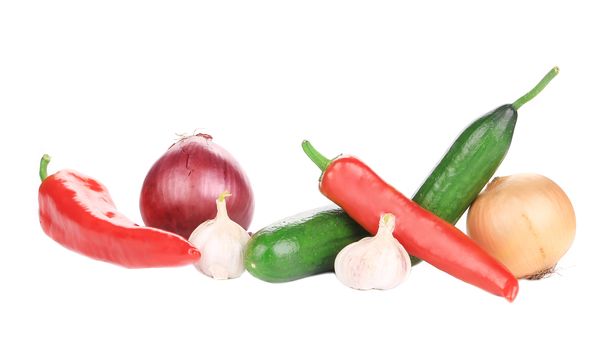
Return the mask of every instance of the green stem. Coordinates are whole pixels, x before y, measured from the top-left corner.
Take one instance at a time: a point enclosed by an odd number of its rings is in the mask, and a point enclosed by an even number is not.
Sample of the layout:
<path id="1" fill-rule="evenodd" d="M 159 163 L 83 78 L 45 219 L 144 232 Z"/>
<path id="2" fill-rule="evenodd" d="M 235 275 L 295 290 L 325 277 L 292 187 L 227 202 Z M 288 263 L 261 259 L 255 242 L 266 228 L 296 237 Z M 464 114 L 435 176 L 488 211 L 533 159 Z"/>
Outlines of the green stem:
<path id="1" fill-rule="evenodd" d="M 305 153 L 319 168 L 322 172 L 325 171 L 328 166 L 331 162 L 331 160 L 325 157 L 320 153 L 311 145 L 309 141 L 305 140 L 302 143 L 302 148 Z"/>
<path id="2" fill-rule="evenodd" d="M 41 181 L 44 181 L 47 177 L 47 168 L 51 158 L 48 154 L 44 154 L 41 159 L 40 161 L 40 165 L 39 174 Z"/>
<path id="3" fill-rule="evenodd" d="M 524 95 L 518 99 L 513 103 L 513 107 L 517 110 L 523 105 L 528 102 L 540 93 L 546 86 L 559 72 L 559 68 L 556 66 L 551 69 L 534 88 Z"/>

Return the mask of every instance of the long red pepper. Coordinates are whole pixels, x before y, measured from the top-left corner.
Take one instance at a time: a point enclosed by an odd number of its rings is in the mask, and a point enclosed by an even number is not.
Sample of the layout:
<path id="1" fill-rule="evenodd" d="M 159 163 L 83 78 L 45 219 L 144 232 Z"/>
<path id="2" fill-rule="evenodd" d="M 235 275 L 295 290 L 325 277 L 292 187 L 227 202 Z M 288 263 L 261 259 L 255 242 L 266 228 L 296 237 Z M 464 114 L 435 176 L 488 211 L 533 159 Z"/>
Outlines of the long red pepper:
<path id="1" fill-rule="evenodd" d="M 462 280 L 511 301 L 516 297 L 519 288 L 517 279 L 503 266 L 458 229 L 412 201 L 381 179 L 373 170 L 356 158 L 349 156 L 340 156 L 332 160 L 326 158 L 314 149 L 308 141 L 303 141 L 303 149 L 309 157 L 322 171 L 319 186 L 321 192 L 347 212 L 351 217 L 372 234 L 376 234 L 378 227 L 378 221 L 382 213 L 391 213 L 397 218 L 394 235 L 409 253 Z"/>
<path id="2" fill-rule="evenodd" d="M 176 234 L 157 229 L 138 226 L 117 211 L 105 186 L 93 179 L 72 170 L 61 170 L 47 177 L 47 166 L 50 158 L 45 154 L 40 163 L 40 176 L 42 180 L 39 190 L 39 212 L 41 225 L 46 234 L 65 247 L 90 257 L 130 268 L 163 267 L 190 264 L 199 260 L 200 252 L 187 241 Z"/>

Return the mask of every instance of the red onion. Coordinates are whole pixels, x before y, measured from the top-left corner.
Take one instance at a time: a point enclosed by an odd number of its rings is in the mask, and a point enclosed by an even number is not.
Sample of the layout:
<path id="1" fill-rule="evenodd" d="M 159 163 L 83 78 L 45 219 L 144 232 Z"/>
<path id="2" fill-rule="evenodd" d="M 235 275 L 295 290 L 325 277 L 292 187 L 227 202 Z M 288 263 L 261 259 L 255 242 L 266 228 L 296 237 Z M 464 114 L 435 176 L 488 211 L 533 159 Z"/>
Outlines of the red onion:
<path id="1" fill-rule="evenodd" d="M 187 239 L 195 228 L 206 220 L 213 219 L 216 215 L 215 199 L 226 190 L 232 194 L 227 203 L 229 217 L 245 229 L 249 227 L 254 209 L 254 199 L 248 178 L 238 163 L 228 151 L 213 142 L 211 136 L 204 134 L 197 135 L 184 138 L 171 146 L 163 156 L 157 160 L 148 173 L 143 184 L 140 200 L 140 208 L 143 221 L 146 225 L 176 233 Z"/>

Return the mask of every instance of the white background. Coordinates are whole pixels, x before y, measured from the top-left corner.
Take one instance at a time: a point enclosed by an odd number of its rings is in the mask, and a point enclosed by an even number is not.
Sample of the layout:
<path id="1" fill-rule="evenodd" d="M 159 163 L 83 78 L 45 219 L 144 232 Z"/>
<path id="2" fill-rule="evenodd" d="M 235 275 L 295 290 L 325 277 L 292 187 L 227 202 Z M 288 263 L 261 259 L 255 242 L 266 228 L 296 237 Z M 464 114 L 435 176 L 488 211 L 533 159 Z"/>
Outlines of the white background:
<path id="1" fill-rule="evenodd" d="M 0 6 L 1 233 L 0 238 L 0 349 L 59 349 L 368 348 L 449 348 L 476 349 L 539 348 L 599 348 L 599 293 L 598 174 L 593 170 L 599 158 L 599 36 L 601 25 L 593 1 L 496 2 L 422 1 L 412 6 L 393 1 L 101 1 L 22 1 L 3 1 Z M 245 274 L 235 281 L 212 281 L 191 268 L 128 270 L 73 254 L 48 238 L 40 228 L 37 214 L 38 160 L 44 152 L 53 156 L 49 172 L 72 167 L 105 183 L 122 213 L 141 223 L 137 200 L 145 173 L 180 133 L 206 132 L 237 157 L 251 179 L 257 199 L 251 232 L 286 216 L 330 203 L 317 191 L 318 172 L 299 147 L 305 137 L 328 156 L 351 152 L 410 197 L 461 130 L 478 116 L 502 104 L 510 103 L 529 89 L 555 64 L 562 69 L 558 77 L 534 100 L 522 108 L 510 152 L 497 175 L 536 171 L 559 182 L 573 201 L 579 225 L 572 250 L 559 262 L 557 275 L 538 282 L 521 281 L 519 295 L 513 304 L 457 280 L 423 263 L 415 268 L 406 284 L 387 292 L 358 292 L 342 286 L 331 273 L 286 284 L 269 284 Z"/>

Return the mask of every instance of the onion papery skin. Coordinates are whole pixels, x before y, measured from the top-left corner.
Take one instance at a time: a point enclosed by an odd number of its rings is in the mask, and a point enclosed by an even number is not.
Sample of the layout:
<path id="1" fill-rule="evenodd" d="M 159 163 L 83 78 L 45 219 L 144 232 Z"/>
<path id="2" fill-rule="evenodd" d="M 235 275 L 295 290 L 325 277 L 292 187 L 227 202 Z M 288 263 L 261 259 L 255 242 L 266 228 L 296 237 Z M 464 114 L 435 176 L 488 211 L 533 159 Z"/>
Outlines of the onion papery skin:
<path id="1" fill-rule="evenodd" d="M 575 237 L 576 219 L 572 204 L 565 192 L 553 181 L 543 175 L 526 173 L 495 178 L 478 197 L 469 209 L 467 219 L 467 234 L 484 249 L 507 267 L 517 278 L 536 279 L 544 277 L 553 270 L 560 259 L 569 249 Z"/>
<path id="2" fill-rule="evenodd" d="M 144 181 L 140 197 L 140 208 L 142 219 L 146 225 L 173 232 L 187 239 L 196 227 L 207 220 L 212 219 L 216 216 L 215 198 L 225 191 L 229 191 L 232 195 L 228 200 L 228 211 L 230 218 L 245 229 L 250 226 L 254 209 L 254 198 L 249 179 L 236 159 L 226 150 L 214 142 L 211 136 L 204 134 L 196 134 L 182 139 L 170 147 L 165 154 L 156 161 L 149 171 Z"/>

